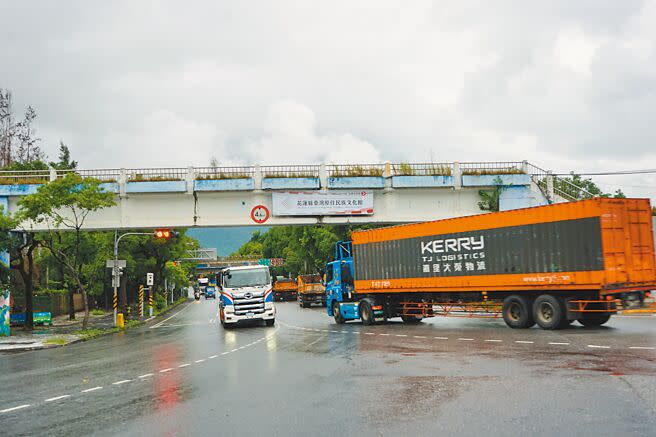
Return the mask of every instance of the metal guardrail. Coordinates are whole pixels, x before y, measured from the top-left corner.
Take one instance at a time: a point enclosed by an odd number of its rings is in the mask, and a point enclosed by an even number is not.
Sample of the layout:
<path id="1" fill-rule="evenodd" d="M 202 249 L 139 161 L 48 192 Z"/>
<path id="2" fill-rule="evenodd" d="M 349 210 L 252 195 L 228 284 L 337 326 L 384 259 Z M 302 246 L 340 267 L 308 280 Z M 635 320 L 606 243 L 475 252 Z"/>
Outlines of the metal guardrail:
<path id="1" fill-rule="evenodd" d="M 527 172 L 525 167 L 528 162 L 522 161 L 524 162 L 474 162 L 460 163 L 460 168 L 463 175 L 495 174 L 524 174 Z"/>
<path id="2" fill-rule="evenodd" d="M 385 164 L 332 164 L 326 166 L 329 177 L 347 177 L 370 176 L 378 177 L 383 176 L 385 169 Z"/>
<path id="3" fill-rule="evenodd" d="M 289 165 L 281 166 L 262 166 L 261 170 L 263 178 L 282 178 L 305 177 L 311 177 L 318 178 L 320 171 L 320 165 L 295 165 L 287 166 Z"/>
<path id="4" fill-rule="evenodd" d="M 250 166 L 231 166 L 227 167 L 197 167 L 193 168 L 195 175 L 195 179 L 202 180 L 215 179 L 233 179 L 252 178 L 254 174 L 254 167 Z"/>
<path id="5" fill-rule="evenodd" d="M 454 167 L 453 163 L 396 163 L 391 165 L 391 172 L 393 176 L 452 176 Z"/>
<path id="6" fill-rule="evenodd" d="M 31 184 L 41 184 L 73 172 L 85 177 L 93 177 L 105 182 L 121 182 L 123 175 L 126 182 L 157 181 L 182 181 L 190 177 L 198 180 L 209 179 L 223 179 L 254 178 L 258 170 L 263 177 L 320 177 L 322 165 L 280 165 L 276 166 L 238 166 L 214 167 L 164 168 L 59 170 L 36 170 L 0 171 L 0 185 Z M 567 200 L 579 200 L 595 197 L 592 193 L 564 178 L 555 176 L 548 171 L 524 161 L 509 161 L 507 162 L 466 162 L 457 164 L 462 175 L 495 174 L 529 174 L 533 182 L 549 197 L 549 191 Z M 456 163 L 395 163 L 393 164 L 335 164 L 325 165 L 326 172 L 329 177 L 388 176 L 454 175 L 456 168 Z"/>

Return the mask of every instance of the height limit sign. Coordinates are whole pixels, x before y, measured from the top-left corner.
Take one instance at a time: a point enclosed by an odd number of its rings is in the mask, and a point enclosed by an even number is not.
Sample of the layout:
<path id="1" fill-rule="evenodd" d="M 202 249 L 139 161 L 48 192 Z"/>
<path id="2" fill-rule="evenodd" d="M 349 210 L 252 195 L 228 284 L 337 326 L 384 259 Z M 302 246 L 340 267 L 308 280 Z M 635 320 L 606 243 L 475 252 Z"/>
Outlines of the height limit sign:
<path id="1" fill-rule="evenodd" d="M 260 224 L 265 223 L 269 219 L 270 215 L 270 211 L 266 206 L 262 205 L 256 205 L 251 211 L 251 219 L 256 223 Z"/>

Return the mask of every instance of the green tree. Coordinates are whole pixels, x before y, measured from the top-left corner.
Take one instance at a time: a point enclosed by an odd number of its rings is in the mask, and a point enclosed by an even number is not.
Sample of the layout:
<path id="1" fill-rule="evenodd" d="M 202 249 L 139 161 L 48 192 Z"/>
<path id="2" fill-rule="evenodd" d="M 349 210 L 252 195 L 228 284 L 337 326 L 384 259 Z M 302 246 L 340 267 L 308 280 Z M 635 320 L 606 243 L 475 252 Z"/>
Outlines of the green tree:
<path id="1" fill-rule="evenodd" d="M 60 141 L 59 149 L 58 162 L 50 162 L 50 167 L 59 170 L 68 170 L 77 168 L 77 162 L 71 159 L 70 151 L 67 145 Z"/>
<path id="2" fill-rule="evenodd" d="M 35 251 L 39 246 L 39 241 L 33 232 L 16 232 L 21 221 L 10 215 L 5 215 L 0 207 L 0 250 L 8 252 L 10 261 L 9 269 L 19 272 L 24 285 L 25 307 L 26 318 L 24 327 L 28 330 L 33 330 L 33 306 L 34 284 L 33 280 L 35 268 Z M 9 273 L 4 265 L 0 271 L 0 275 L 2 275 L 3 288 L 9 286 L 8 281 Z"/>
<path id="3" fill-rule="evenodd" d="M 19 210 L 18 215 L 22 221 L 26 220 L 46 225 L 48 229 L 44 234 L 42 243 L 58 261 L 64 265 L 68 274 L 82 295 L 84 306 L 83 330 L 87 326 L 89 315 L 89 310 L 87 288 L 83 280 L 83 243 L 85 222 L 89 214 L 115 204 L 113 193 L 106 192 L 99 187 L 100 181 L 92 178 L 84 178 L 74 173 L 70 173 L 62 178 L 39 187 L 36 193 L 24 197 L 18 202 Z M 57 243 L 63 232 L 71 232 L 73 236 L 72 248 L 66 249 Z"/>

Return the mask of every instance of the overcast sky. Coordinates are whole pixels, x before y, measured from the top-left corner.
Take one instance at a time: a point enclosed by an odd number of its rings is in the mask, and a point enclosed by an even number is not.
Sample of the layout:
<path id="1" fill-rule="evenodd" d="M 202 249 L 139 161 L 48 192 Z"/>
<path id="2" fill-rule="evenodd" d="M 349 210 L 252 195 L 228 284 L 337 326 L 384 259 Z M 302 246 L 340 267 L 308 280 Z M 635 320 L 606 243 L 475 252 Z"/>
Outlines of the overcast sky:
<path id="1" fill-rule="evenodd" d="M 31 104 L 39 114 L 36 126 L 45 151 L 54 159 L 59 139 L 68 144 L 82 168 L 207 165 L 213 155 L 223 164 L 341 162 L 523 160 L 560 172 L 656 168 L 656 1 L 623 0 L 475 1 L 234 1 L 0 1 L 0 86 L 13 91 L 16 112 Z M 605 191 L 618 186 L 631 195 L 656 198 L 656 175 L 596 178 Z"/>

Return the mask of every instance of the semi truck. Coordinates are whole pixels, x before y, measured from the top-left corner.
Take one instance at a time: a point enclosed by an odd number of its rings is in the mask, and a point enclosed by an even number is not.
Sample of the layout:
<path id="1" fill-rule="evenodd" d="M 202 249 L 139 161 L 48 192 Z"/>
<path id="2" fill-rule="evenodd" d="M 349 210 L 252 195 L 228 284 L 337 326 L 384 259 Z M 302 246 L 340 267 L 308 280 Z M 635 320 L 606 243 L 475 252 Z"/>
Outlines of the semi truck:
<path id="1" fill-rule="evenodd" d="M 278 276 L 273 284 L 273 288 L 274 300 L 284 301 L 283 300 L 289 301 L 297 300 L 297 282 L 290 278 L 286 278 L 283 276 Z"/>
<path id="2" fill-rule="evenodd" d="M 597 198 L 587 200 L 355 232 L 351 241 L 336 243 L 334 260 L 326 265 L 326 283 L 327 311 L 338 324 L 359 319 L 366 325 L 398 316 L 406 323 L 416 323 L 427 317 L 450 315 L 501 317 L 510 328 L 528 328 L 537 323 L 543 329 L 564 328 L 575 320 L 586 326 L 601 326 L 617 311 L 620 299 L 642 293 L 647 295 L 656 288 L 656 274 L 651 209 L 648 199 L 618 199 Z"/>
<path id="3" fill-rule="evenodd" d="M 274 326 L 276 310 L 274 305 L 270 271 L 268 266 L 254 265 L 250 266 L 229 267 L 221 272 L 220 279 L 219 319 L 224 328 L 231 328 L 241 321 L 252 320 L 263 320 L 267 326 Z"/>
<path id="4" fill-rule="evenodd" d="M 325 287 L 319 274 L 307 274 L 305 275 L 299 275 L 297 279 L 298 287 L 298 302 L 300 307 L 304 308 L 308 308 L 314 303 L 321 304 L 322 306 L 326 306 L 326 302 Z"/>

